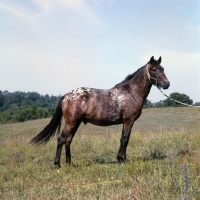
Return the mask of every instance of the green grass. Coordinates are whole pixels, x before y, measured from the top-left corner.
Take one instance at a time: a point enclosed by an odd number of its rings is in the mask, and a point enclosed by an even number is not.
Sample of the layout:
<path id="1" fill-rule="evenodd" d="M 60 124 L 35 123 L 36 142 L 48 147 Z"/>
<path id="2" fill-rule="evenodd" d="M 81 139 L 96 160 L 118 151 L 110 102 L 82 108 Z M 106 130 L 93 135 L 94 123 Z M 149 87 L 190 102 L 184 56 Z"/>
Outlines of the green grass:
<path id="1" fill-rule="evenodd" d="M 53 164 L 56 147 L 56 138 L 52 139 L 47 145 L 38 147 L 32 146 L 28 144 L 31 138 L 44 128 L 49 121 L 49 119 L 30 121 L 23 123 L 0 125 L 0 199 L 64 199 L 79 199 L 83 200 L 94 199 L 132 199 L 145 200 L 150 199 L 154 200 L 195 199 L 200 199 L 200 109 L 196 108 L 163 108 L 157 109 L 143 109 L 143 114 L 133 127 L 132 133 L 127 151 L 127 163 L 119 165 L 116 161 L 116 157 L 118 150 L 122 126 L 99 127 L 91 125 L 81 125 L 72 143 L 71 148 L 73 158 L 73 162 L 78 167 L 66 166 L 65 161 L 64 148 L 61 160 L 62 168 L 58 170 L 54 168 Z"/>

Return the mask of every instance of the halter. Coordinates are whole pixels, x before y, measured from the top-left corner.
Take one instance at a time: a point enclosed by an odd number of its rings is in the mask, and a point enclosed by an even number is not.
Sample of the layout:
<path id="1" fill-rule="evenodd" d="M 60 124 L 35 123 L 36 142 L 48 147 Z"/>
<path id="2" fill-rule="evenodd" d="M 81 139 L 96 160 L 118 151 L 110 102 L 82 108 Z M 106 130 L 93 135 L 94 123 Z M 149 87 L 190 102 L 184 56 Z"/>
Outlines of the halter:
<path id="1" fill-rule="evenodd" d="M 157 78 L 152 77 L 149 72 L 148 68 L 148 64 L 147 63 L 146 69 L 146 73 L 151 84 L 155 85 L 155 87 L 156 85 L 158 89 L 158 87 L 157 83 L 158 83 L 158 78 L 165 73 L 160 73 L 157 77 L 155 73 L 154 73 L 156 77 Z M 155 84 L 151 82 L 151 78 L 155 80 L 156 82 Z"/>
<path id="2" fill-rule="evenodd" d="M 200 106 L 191 105 L 184 103 L 181 102 L 170 97 L 164 93 L 163 93 L 162 89 L 158 87 L 157 82 L 159 81 L 157 81 L 159 77 L 163 74 L 165 73 L 162 73 L 160 74 L 155 78 L 151 76 L 150 75 L 148 68 L 148 64 L 147 63 L 146 69 L 146 73 L 151 84 L 155 85 L 156 87 L 157 85 L 158 90 L 165 96 L 171 100 L 175 102 L 186 106 L 193 107 L 200 107 Z M 153 84 L 150 79 L 151 79 L 151 78 L 155 80 L 156 82 L 156 84 Z"/>

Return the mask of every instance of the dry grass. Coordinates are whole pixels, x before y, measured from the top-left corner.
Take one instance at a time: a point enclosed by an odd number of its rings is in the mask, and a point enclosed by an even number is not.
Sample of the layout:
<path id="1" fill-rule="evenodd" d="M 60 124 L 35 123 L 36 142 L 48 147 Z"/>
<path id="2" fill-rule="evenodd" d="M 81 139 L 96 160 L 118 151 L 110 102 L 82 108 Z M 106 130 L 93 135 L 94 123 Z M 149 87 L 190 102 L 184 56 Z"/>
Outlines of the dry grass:
<path id="1" fill-rule="evenodd" d="M 119 165 L 116 161 L 116 157 L 119 146 L 119 141 L 121 133 L 121 126 L 101 127 L 89 125 L 82 125 L 79 129 L 73 141 L 71 148 L 73 161 L 78 167 L 73 167 L 65 165 L 65 156 L 63 150 L 62 159 L 62 168 L 58 170 L 54 168 L 53 164 L 56 142 L 55 138 L 49 142 L 46 146 L 38 147 L 31 146 L 27 143 L 34 136 L 48 123 L 49 119 L 38 120 L 15 124 L 0 125 L 0 199 L 75 199 L 136 199 L 140 200 L 155 199 L 161 199 L 165 200 L 170 199 L 200 199 L 200 109 L 194 108 L 164 108 L 162 109 L 148 109 L 144 110 L 142 116 L 135 124 L 133 128 L 131 137 L 127 152 L 128 161 L 124 165 Z"/>

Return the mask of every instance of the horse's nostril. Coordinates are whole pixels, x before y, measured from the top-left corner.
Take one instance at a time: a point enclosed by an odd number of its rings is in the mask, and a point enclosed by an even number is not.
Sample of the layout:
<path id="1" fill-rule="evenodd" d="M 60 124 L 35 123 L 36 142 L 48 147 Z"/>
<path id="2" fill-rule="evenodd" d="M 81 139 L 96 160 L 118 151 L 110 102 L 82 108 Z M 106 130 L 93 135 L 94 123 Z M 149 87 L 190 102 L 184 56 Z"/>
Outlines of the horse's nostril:
<path id="1" fill-rule="evenodd" d="M 164 89 L 168 89 L 170 85 L 170 82 L 168 81 L 165 81 L 161 82 L 161 87 Z"/>
<path id="2" fill-rule="evenodd" d="M 168 80 L 167 85 L 168 88 L 170 86 L 170 82 Z"/>
<path id="3" fill-rule="evenodd" d="M 168 82 L 164 82 L 164 88 L 167 89 L 169 88 L 170 84 L 169 80 Z"/>

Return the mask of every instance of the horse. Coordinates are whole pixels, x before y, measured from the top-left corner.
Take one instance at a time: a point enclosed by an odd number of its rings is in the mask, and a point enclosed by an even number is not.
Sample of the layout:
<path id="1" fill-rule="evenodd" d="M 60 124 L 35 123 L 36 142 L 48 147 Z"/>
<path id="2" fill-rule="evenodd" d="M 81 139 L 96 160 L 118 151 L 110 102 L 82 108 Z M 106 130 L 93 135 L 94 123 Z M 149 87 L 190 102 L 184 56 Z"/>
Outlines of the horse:
<path id="1" fill-rule="evenodd" d="M 132 129 L 134 122 L 141 116 L 143 105 L 149 93 L 152 85 L 154 85 L 159 88 L 167 89 L 171 85 L 164 72 L 164 69 L 161 65 L 161 57 L 157 60 L 152 56 L 147 64 L 140 68 L 134 73 L 129 75 L 120 83 L 109 89 L 98 89 L 82 87 L 73 90 L 62 96 L 57 106 L 55 113 L 49 123 L 39 134 L 32 138 L 30 142 L 38 145 L 45 144 L 57 133 L 57 145 L 56 154 L 54 162 L 54 165 L 59 168 L 61 167 L 60 162 L 61 154 L 63 145 L 65 144 L 66 158 L 66 163 L 71 164 L 71 154 L 70 145 L 77 130 L 82 122 L 85 124 L 89 123 L 100 126 L 105 126 L 123 124 L 122 133 L 120 141 L 120 145 L 117 157 L 118 162 L 121 163 L 126 161 L 126 151 Z M 64 127 L 61 133 L 60 132 L 62 118 L 64 118 Z"/>

